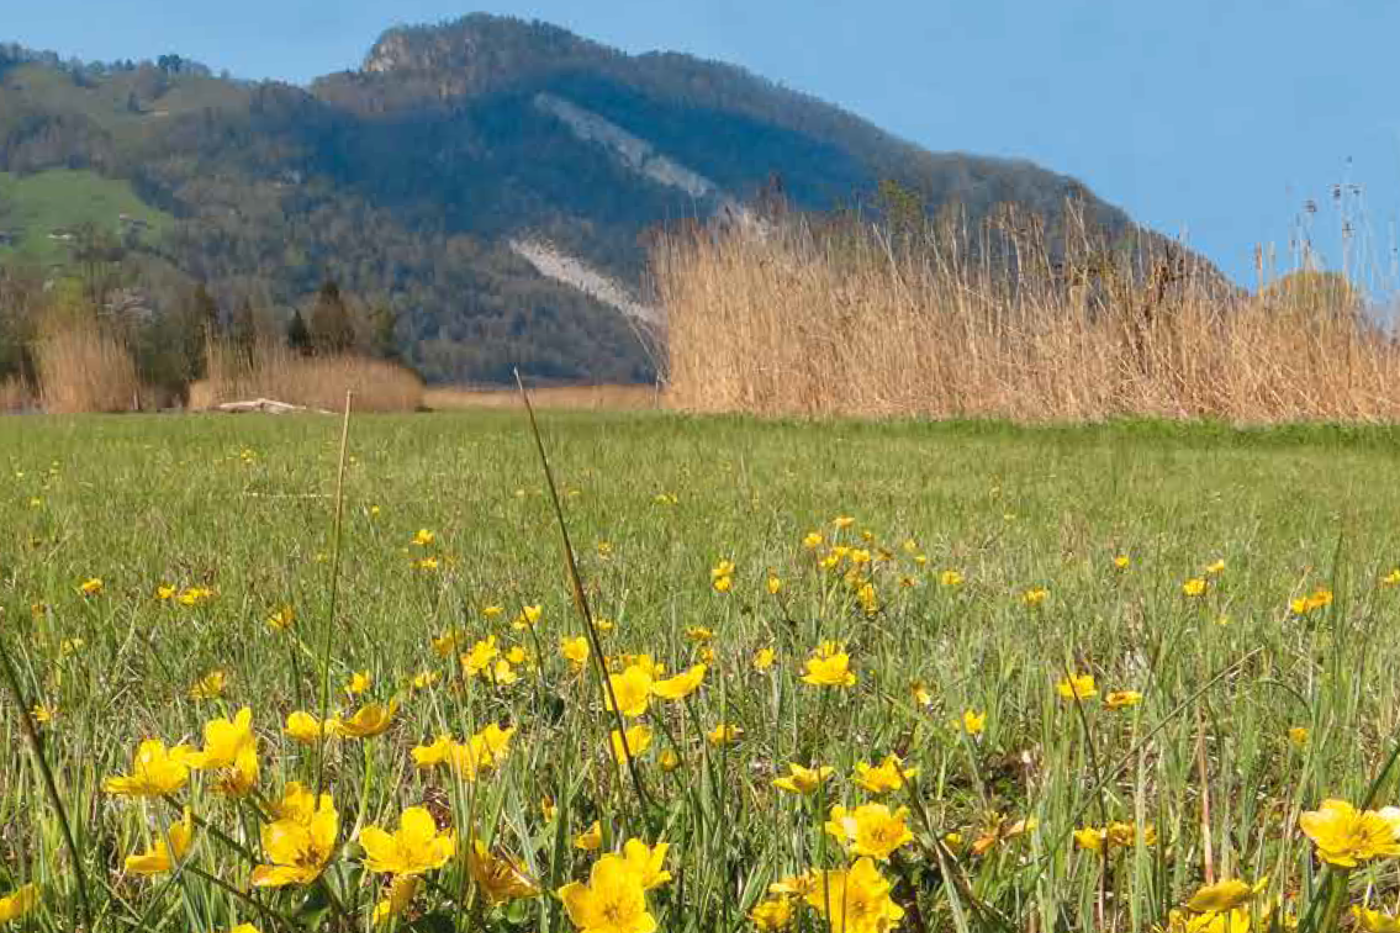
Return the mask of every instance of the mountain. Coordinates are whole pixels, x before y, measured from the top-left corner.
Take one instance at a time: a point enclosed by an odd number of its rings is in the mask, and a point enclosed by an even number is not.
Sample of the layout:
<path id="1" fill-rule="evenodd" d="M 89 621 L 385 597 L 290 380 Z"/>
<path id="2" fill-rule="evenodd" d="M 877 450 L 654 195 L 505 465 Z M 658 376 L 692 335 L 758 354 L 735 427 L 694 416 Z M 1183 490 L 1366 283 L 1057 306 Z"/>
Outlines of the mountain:
<path id="1" fill-rule="evenodd" d="M 308 87 L 234 80 L 172 54 L 153 62 L 94 65 L 0 45 L 0 263 L 50 262 L 86 203 L 102 204 L 89 219 L 119 230 L 159 281 L 203 282 L 225 309 L 245 301 L 288 314 L 330 278 L 362 305 L 393 312 L 401 352 L 432 381 L 502 381 L 516 364 L 538 378 L 630 381 L 651 377 L 656 364 L 636 330 L 654 313 L 645 299 L 645 236 L 657 225 L 743 212 L 754 198 L 779 187 L 789 205 L 815 210 L 869 202 L 882 180 L 895 180 L 933 211 L 957 202 L 974 220 L 1007 201 L 1052 216 L 1074 197 L 1112 235 L 1135 230 L 1129 218 L 1072 180 L 1026 162 L 924 151 L 838 108 L 730 66 L 673 53 L 628 55 L 547 24 L 473 14 L 442 26 L 393 28 L 375 43 L 359 69 L 319 78 Z"/>

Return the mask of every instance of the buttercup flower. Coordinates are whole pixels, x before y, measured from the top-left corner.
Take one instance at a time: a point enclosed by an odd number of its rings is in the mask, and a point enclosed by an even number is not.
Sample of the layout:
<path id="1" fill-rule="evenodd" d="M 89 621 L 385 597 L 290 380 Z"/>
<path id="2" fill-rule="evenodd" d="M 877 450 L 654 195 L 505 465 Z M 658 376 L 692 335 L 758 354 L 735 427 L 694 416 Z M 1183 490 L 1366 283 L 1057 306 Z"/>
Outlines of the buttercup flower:
<path id="1" fill-rule="evenodd" d="M 645 713 L 648 707 L 653 683 L 653 675 L 643 666 L 639 664 L 629 665 L 620 675 L 609 675 L 611 690 L 604 693 L 606 705 L 610 711 L 614 709 L 613 703 L 614 699 L 622 714 L 627 717 L 638 717 Z"/>
<path id="2" fill-rule="evenodd" d="M 368 703 L 349 718 L 338 722 L 336 729 L 339 734 L 352 738 L 363 739 L 379 735 L 388 729 L 397 710 L 397 703 L 392 701 L 387 706 L 377 703 Z"/>
<path id="3" fill-rule="evenodd" d="M 1360 811 L 1347 802 L 1339 799 L 1326 799 L 1317 810 L 1302 813 L 1299 825 L 1315 845 L 1320 859 L 1339 868 L 1353 868 L 1366 861 L 1400 855 L 1400 842 L 1397 838 L 1397 830 L 1400 826 L 1400 812 Z"/>
<path id="4" fill-rule="evenodd" d="M 649 913 L 641 877 L 622 857 L 608 854 L 593 865 L 587 886 L 575 881 L 563 886 L 557 892 L 572 923 L 582 933 L 653 933 L 657 928 L 656 919 Z"/>
<path id="5" fill-rule="evenodd" d="M 104 790 L 108 793 L 120 796 L 149 797 L 161 797 L 172 793 L 184 787 L 188 780 L 189 767 L 185 760 L 189 750 L 182 745 L 168 751 L 160 739 L 149 739 L 141 742 L 135 755 L 131 774 L 108 777 L 104 783 Z"/>
<path id="6" fill-rule="evenodd" d="M 9 895 L 0 898 L 0 923 L 5 923 L 23 918 L 37 907 L 39 902 L 39 889 L 36 884 L 30 883 L 19 888 Z"/>
<path id="7" fill-rule="evenodd" d="M 489 903 L 495 904 L 536 896 L 541 892 L 538 886 L 516 861 L 506 856 L 493 854 L 482 840 L 475 839 L 467 857 L 469 872 Z"/>
<path id="8" fill-rule="evenodd" d="M 425 807 L 415 806 L 404 810 L 401 815 L 398 829 L 391 834 L 377 826 L 367 826 L 359 833 L 359 841 L 366 851 L 365 867 L 372 872 L 406 876 L 418 875 L 442 867 L 454 854 L 456 847 L 455 835 L 449 830 L 440 833 L 432 816 Z"/>
<path id="9" fill-rule="evenodd" d="M 288 785 L 282 801 L 276 808 L 277 819 L 263 826 L 261 832 L 262 850 L 271 863 L 255 866 L 251 879 L 252 885 L 258 887 L 276 887 L 309 884 L 321 875 L 333 854 L 339 830 L 339 820 L 330 795 L 322 794 L 318 801 L 298 783 Z"/>
<path id="10" fill-rule="evenodd" d="M 677 700 L 685 698 L 698 689 L 704 679 L 707 669 L 706 664 L 696 664 L 686 671 L 667 679 L 654 681 L 651 686 L 652 694 L 665 700 Z"/>
<path id="11" fill-rule="evenodd" d="M 786 897 L 769 897 L 759 902 L 748 915 L 760 933 L 771 933 L 787 928 L 793 917 L 792 900 Z"/>
<path id="12" fill-rule="evenodd" d="M 849 655 L 838 647 L 835 642 L 828 641 L 822 643 L 805 662 L 806 672 L 802 678 L 805 683 L 817 686 L 851 687 L 858 681 L 855 673 L 851 671 Z"/>
<path id="13" fill-rule="evenodd" d="M 1127 690 L 1125 691 L 1114 691 L 1107 694 L 1104 701 L 1105 708 L 1112 711 L 1123 709 L 1138 705 L 1142 700 L 1142 694 L 1137 691 Z"/>
<path id="14" fill-rule="evenodd" d="M 575 837 L 574 843 L 575 847 L 587 851 L 594 851 L 602 846 L 602 834 L 600 821 L 596 820 L 587 830 Z"/>
<path id="15" fill-rule="evenodd" d="M 1060 697 L 1067 700 L 1084 700 L 1091 699 L 1097 696 L 1096 681 L 1092 674 L 1072 674 L 1057 684 L 1056 689 Z"/>
<path id="16" fill-rule="evenodd" d="M 891 853 L 915 838 L 904 822 L 909 812 L 904 807 L 892 812 L 887 805 L 877 803 L 864 805 L 851 810 L 839 805 L 831 807 L 829 820 L 825 825 L 826 832 L 845 845 L 850 853 L 886 861 Z"/>
<path id="17" fill-rule="evenodd" d="M 860 858 L 849 870 L 820 872 L 820 879 L 814 889 L 806 895 L 806 902 L 827 919 L 832 933 L 888 933 L 897 926 L 905 912 L 890 898 L 891 884 L 882 877 L 871 858 Z"/>
<path id="18" fill-rule="evenodd" d="M 902 788 L 906 780 L 916 777 L 919 772 L 919 768 L 905 768 L 899 756 L 889 755 L 880 766 L 872 766 L 865 762 L 857 762 L 855 781 L 861 787 L 874 794 L 883 794 Z"/>
<path id="19" fill-rule="evenodd" d="M 833 773 L 833 768 L 829 766 L 809 768 L 796 764 L 789 764 L 790 775 L 773 779 L 773 786 L 793 794 L 809 795 L 815 792 Z"/>
<path id="20" fill-rule="evenodd" d="M 654 846 L 649 846 L 640 839 L 633 838 L 624 843 L 623 858 L 626 863 L 639 878 L 645 891 L 661 886 L 671 880 L 671 874 L 663 868 L 669 845 L 660 841 Z"/>
<path id="21" fill-rule="evenodd" d="M 153 875 L 170 871 L 172 865 L 183 860 L 193 840 L 194 829 L 191 810 L 186 806 L 182 821 L 170 825 L 166 839 L 157 839 L 152 848 L 142 853 L 125 857 L 124 865 L 127 872 L 136 874 Z"/>

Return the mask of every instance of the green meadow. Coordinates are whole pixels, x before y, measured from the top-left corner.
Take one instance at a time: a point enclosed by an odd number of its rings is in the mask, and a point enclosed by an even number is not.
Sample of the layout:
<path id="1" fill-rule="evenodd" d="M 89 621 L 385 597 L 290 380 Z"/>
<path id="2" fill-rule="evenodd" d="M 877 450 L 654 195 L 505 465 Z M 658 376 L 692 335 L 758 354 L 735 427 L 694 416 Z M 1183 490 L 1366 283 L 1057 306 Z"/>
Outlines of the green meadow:
<path id="1" fill-rule="evenodd" d="M 1388 804 L 1400 802 L 1393 760 L 1400 714 L 1397 431 L 1317 427 L 1257 430 L 1136 422 L 1083 427 L 779 421 L 655 414 L 541 414 L 559 513 L 523 412 L 352 417 L 343 461 L 338 417 L 19 417 L 0 420 L 0 634 L 11 675 L 0 708 L 0 914 L 17 930 L 297 930 L 670 931 L 1197 930 L 1336 929 L 1381 922 L 1400 896 Z M 592 627 L 575 602 L 557 518 L 564 517 Z M 773 785 L 795 765 L 829 769 L 795 791 Z M 394 831 L 426 808 L 435 840 Z M 312 719 L 311 737 L 287 722 L 297 711 Z M 1371 813 L 1318 808 L 1331 797 Z M 621 720 L 628 747 L 608 739 Z"/>

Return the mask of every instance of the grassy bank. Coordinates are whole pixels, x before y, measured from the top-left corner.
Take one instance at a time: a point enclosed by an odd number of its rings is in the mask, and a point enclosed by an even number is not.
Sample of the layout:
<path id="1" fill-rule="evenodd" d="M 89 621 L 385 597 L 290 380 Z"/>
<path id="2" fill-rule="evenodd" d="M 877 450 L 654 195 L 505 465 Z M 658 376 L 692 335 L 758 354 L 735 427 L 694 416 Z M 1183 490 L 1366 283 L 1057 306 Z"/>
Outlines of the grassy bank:
<path id="1" fill-rule="evenodd" d="M 397 702 L 388 730 L 368 738 L 335 737 L 324 756 L 283 732 L 290 711 L 318 715 L 334 548 L 330 525 L 340 424 L 331 416 L 0 419 L 0 600 L 25 702 L 50 714 L 39 725 L 103 929 L 363 929 L 388 883 L 363 863 L 365 826 L 395 826 L 404 807 L 426 803 L 440 825 L 513 857 L 545 894 L 498 904 L 458 857 L 431 871 L 398 918 L 402 929 L 564 930 L 574 927 L 554 889 L 587 875 L 601 856 L 574 843 L 597 819 L 607 851 L 629 837 L 668 843 L 669 882 L 645 894 L 647 909 L 666 931 L 739 929 L 772 882 L 816 868 L 845 869 L 860 858 L 822 828 L 832 806 L 886 801 L 914 836 L 878 865 L 905 929 L 1153 929 L 1209 879 L 1268 879 L 1244 909 L 1320 928 L 1327 891 L 1347 886 L 1337 903 L 1391 904 L 1398 877 L 1388 861 L 1323 873 L 1298 819 L 1330 795 L 1360 803 L 1390 753 L 1400 712 L 1391 626 L 1400 590 L 1382 583 L 1395 566 L 1400 492 L 1391 481 L 1400 435 L 1386 430 L 1300 428 L 1251 432 L 1147 422 L 1029 430 L 1000 424 L 793 423 L 651 414 L 549 413 L 543 421 L 584 582 L 610 657 L 648 653 L 671 674 L 707 662 L 702 685 L 685 701 L 651 698 L 636 781 L 618 773 L 607 751 L 611 720 L 592 672 L 561 657 L 561 640 L 586 634 L 572 607 L 547 494 L 518 412 L 360 417 L 351 424 L 337 618 L 330 643 L 331 708 L 347 720 L 368 704 Z M 80 922 L 77 878 L 8 697 L 0 761 L 0 897 L 31 879 L 41 886 L 32 928 L 67 931 Z M 104 777 L 129 771 L 140 739 L 203 744 L 204 723 L 250 706 L 259 773 L 244 798 L 217 792 L 223 771 L 198 771 L 166 801 L 101 793 Z M 289 781 L 324 782 L 340 818 L 335 848 L 303 887 L 248 888 L 254 866 L 274 857 L 260 829 Z M 474 773 L 416 766 L 412 752 L 446 733 L 463 742 L 491 722 L 516 729 L 507 751 Z M 146 878 L 125 866 L 188 806 L 201 821 L 183 870 Z M 845 646 L 856 683 L 817 687 L 802 680 L 810 654 L 826 639 Z M 897 753 L 919 777 L 882 798 L 857 781 L 858 769 Z M 810 798 L 772 786 L 791 762 L 835 769 Z M 1090 851 L 1072 834 L 1125 822 L 1129 845 Z M 1094 675 L 1097 694 L 1077 703 L 1056 691 L 1068 672 Z M 192 699 L 191 687 L 216 670 L 227 676 L 217 698 Z M 825 929 L 819 908 L 792 902 L 797 929 Z M 744 731 L 727 745 L 703 737 L 726 722 Z M 1396 802 L 1393 773 L 1379 784 L 1374 805 Z M 1111 710 L 1107 695 L 1126 690 L 1142 699 Z M 471 676 L 490 636 L 499 655 Z M 512 626 L 528 605 L 541 607 L 535 623 Z M 773 649 L 772 668 L 755 669 L 760 650 Z M 268 625 L 290 606 L 294 623 Z"/>

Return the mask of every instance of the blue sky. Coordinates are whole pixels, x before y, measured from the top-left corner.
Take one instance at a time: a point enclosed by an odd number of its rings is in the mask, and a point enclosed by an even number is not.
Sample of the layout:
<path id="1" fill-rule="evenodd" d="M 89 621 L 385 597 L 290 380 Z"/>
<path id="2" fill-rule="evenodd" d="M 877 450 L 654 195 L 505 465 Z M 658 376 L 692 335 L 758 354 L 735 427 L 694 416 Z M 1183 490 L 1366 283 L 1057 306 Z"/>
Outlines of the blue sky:
<path id="1" fill-rule="evenodd" d="M 1342 263 L 1342 220 L 1351 219 L 1350 262 L 1394 285 L 1400 190 L 1399 4 L 1391 0 L 1176 0 L 1168 4 L 1126 0 L 666 0 L 474 0 L 320 0 L 46 0 L 42 3 L 6 3 L 0 38 L 87 58 L 140 58 L 175 50 L 242 77 L 306 81 L 316 75 L 355 66 L 382 29 L 399 22 L 436 22 L 480 9 L 548 20 L 629 51 L 672 49 L 734 62 L 791 87 L 829 99 L 927 148 L 1023 157 L 1077 177 L 1142 222 L 1170 235 L 1183 235 L 1243 283 L 1251 283 L 1255 244 L 1273 244 L 1285 265 L 1302 217 L 1327 265 Z M 1330 193 L 1338 182 L 1361 186 L 1340 210 Z M 1309 199 L 1320 207 L 1314 216 L 1303 211 Z"/>

